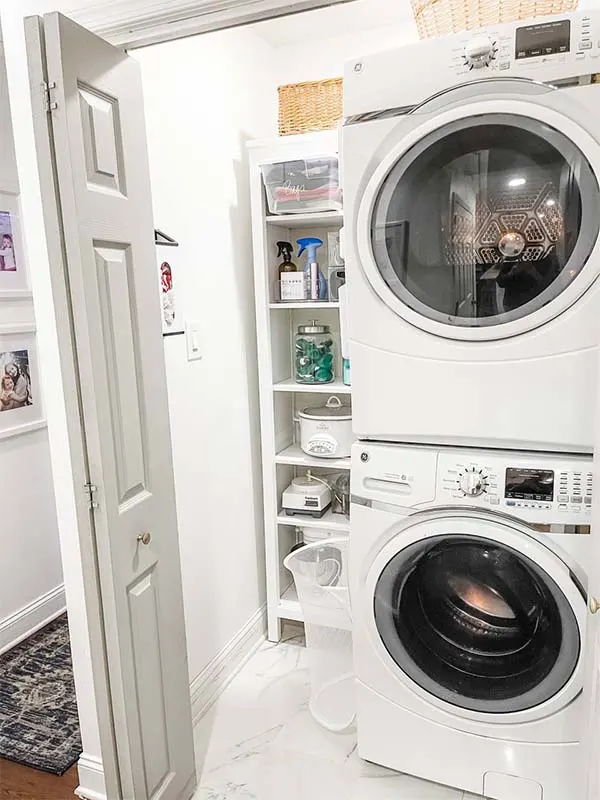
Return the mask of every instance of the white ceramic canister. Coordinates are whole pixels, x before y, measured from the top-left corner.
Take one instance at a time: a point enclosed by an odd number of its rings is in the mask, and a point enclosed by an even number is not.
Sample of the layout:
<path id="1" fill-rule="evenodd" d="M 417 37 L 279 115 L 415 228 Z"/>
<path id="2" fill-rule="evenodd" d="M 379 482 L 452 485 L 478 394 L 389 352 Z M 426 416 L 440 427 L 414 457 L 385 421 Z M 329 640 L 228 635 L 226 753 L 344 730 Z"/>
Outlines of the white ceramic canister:
<path id="1" fill-rule="evenodd" d="M 351 407 L 343 405 L 340 399 L 336 396 L 331 396 L 324 406 L 306 408 L 298 413 L 300 429 L 300 441 L 301 449 L 308 455 L 325 458 L 339 458 L 350 457 L 353 441 Z"/>

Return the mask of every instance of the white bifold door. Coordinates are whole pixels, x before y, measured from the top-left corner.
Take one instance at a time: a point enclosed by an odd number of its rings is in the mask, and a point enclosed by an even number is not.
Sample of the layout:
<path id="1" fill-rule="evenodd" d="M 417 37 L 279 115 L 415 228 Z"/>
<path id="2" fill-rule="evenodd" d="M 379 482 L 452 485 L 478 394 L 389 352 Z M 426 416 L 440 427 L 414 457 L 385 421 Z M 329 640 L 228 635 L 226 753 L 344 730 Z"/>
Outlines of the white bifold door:
<path id="1" fill-rule="evenodd" d="M 57 13 L 25 21 L 34 111 L 45 101 L 45 124 L 35 123 L 39 158 L 49 158 L 54 164 L 49 181 L 47 164 L 40 167 L 47 226 L 60 227 L 66 303 L 56 306 L 57 317 L 68 315 L 80 397 L 68 399 L 71 411 L 80 415 L 85 450 L 86 482 L 90 484 L 90 521 L 95 544 L 105 642 L 110 706 L 119 787 L 109 790 L 110 800 L 188 800 L 196 784 L 168 407 L 141 78 L 136 60 Z M 55 220 L 46 210 L 55 207 Z M 43 82 L 50 88 L 44 97 Z"/>

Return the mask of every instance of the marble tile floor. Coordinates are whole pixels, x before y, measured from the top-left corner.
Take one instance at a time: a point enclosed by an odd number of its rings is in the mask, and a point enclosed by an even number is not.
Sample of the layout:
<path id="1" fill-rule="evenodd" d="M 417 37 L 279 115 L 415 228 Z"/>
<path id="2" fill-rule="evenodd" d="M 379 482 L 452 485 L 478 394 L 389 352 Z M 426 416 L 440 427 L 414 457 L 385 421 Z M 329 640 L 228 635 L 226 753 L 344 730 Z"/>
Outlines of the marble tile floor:
<path id="1" fill-rule="evenodd" d="M 356 755 L 355 734 L 331 734 L 318 727 L 308 712 L 308 677 L 305 648 L 299 636 L 293 636 L 280 645 L 266 643 L 260 648 L 196 727 L 195 737 L 199 787 L 192 800 L 479 800 L 473 796 L 457 790 L 424 781 L 364 762 Z"/>

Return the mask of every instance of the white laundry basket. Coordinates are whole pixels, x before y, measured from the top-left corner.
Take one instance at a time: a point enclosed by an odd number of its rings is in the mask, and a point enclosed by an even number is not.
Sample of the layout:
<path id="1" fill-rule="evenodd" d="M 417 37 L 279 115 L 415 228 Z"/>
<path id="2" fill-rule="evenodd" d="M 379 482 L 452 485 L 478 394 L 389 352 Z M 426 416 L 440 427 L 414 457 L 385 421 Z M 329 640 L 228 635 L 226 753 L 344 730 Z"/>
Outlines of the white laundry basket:
<path id="1" fill-rule="evenodd" d="M 325 541 L 312 543 L 292 552 L 284 561 L 284 565 L 292 572 L 304 618 L 311 688 L 309 708 L 314 719 L 326 729 L 335 732 L 345 731 L 353 725 L 355 717 L 354 670 L 353 668 L 351 620 L 347 562 L 348 540 L 343 538 L 331 538 Z"/>

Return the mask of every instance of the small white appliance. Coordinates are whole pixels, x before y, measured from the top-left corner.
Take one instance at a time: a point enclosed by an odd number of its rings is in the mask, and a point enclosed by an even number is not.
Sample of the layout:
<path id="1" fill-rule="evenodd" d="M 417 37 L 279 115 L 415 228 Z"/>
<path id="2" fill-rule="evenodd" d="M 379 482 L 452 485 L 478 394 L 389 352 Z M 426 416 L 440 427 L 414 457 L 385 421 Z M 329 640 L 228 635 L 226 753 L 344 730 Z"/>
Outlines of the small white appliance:
<path id="1" fill-rule="evenodd" d="M 592 457 L 503 451 L 439 448 L 360 442 L 353 447 L 350 555 L 351 592 L 358 710 L 358 752 L 363 759 L 496 800 L 579 800 L 583 798 L 581 748 L 586 706 L 582 697 L 586 610 L 586 575 L 580 565 L 589 563 L 592 484 Z"/>
<path id="2" fill-rule="evenodd" d="M 353 377 L 353 424 L 358 438 L 552 451 L 591 452 L 596 393 L 600 254 L 598 205 L 600 198 L 600 87 L 589 77 L 600 70 L 600 11 L 592 11 L 495 26 L 488 30 L 428 41 L 352 60 L 345 68 L 343 148 L 345 213 L 345 256 L 350 299 L 350 353 Z"/>
<path id="3" fill-rule="evenodd" d="M 331 490 L 327 483 L 313 476 L 309 471 L 306 475 L 295 477 L 292 482 L 284 491 L 282 497 L 282 507 L 287 516 L 306 515 L 316 518 L 321 518 L 331 506 L 332 495 Z"/>
<path id="4" fill-rule="evenodd" d="M 331 396 L 324 405 L 313 407 L 307 407 L 298 413 L 300 429 L 300 440 L 301 448 L 307 455 L 324 458 L 349 458 L 354 437 L 352 431 L 352 412 L 350 407 L 343 404 L 337 396 Z"/>

